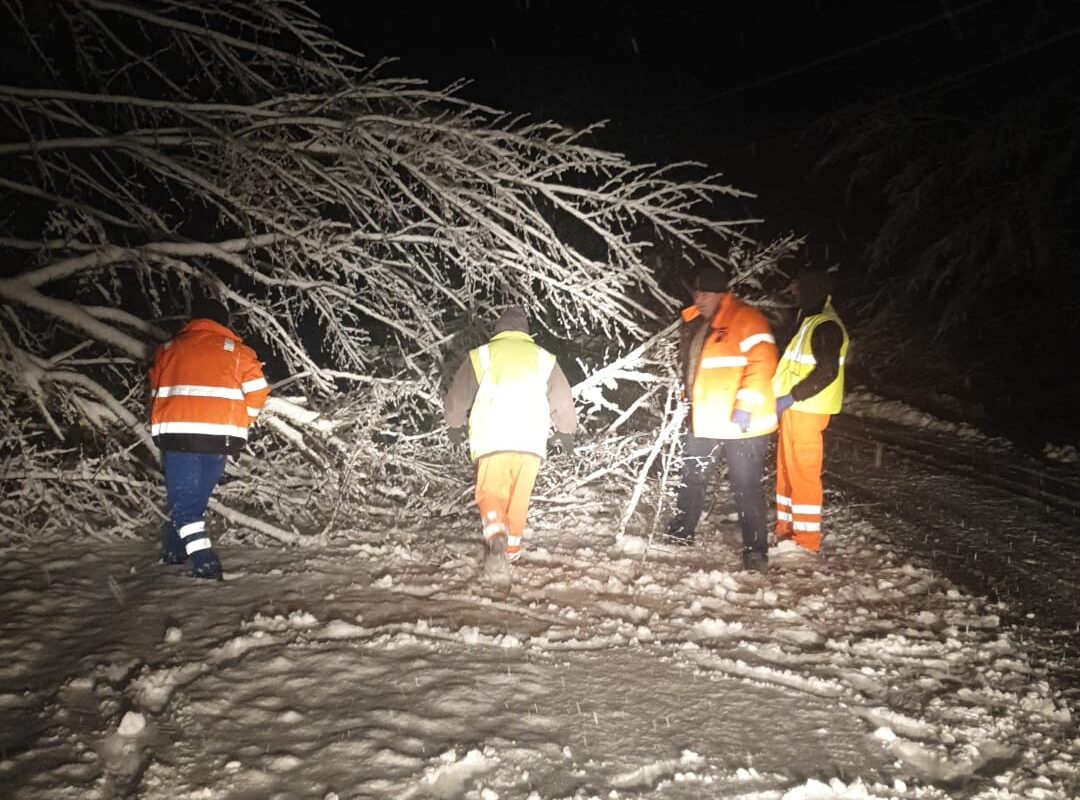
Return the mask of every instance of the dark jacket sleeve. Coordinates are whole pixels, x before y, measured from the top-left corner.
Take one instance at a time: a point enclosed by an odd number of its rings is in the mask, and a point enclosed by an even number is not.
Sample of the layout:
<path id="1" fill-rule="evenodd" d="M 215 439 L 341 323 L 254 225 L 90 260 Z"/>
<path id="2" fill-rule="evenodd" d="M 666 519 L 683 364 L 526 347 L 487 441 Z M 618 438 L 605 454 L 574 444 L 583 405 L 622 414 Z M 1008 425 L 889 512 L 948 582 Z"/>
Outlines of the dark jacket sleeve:
<path id="1" fill-rule="evenodd" d="M 577 416 L 570 385 L 560 366 L 556 362 L 548 379 L 547 395 L 550 409 L 552 424 L 556 432 L 574 434 L 577 429 Z"/>
<path id="2" fill-rule="evenodd" d="M 444 398 L 444 417 L 448 428 L 456 428 L 466 426 L 469 410 L 472 405 L 479 387 L 473 366 L 471 358 L 467 356 L 459 367 L 453 378 L 449 389 Z"/>
<path id="3" fill-rule="evenodd" d="M 797 401 L 804 401 L 817 395 L 835 380 L 839 372 L 839 360 L 843 337 L 840 326 L 831 321 L 824 321 L 815 328 L 811 336 L 811 350 L 815 360 L 814 369 L 801 381 L 792 388 L 791 395 Z"/>
<path id="4" fill-rule="evenodd" d="M 684 321 L 680 328 L 679 353 L 683 384 L 683 388 L 686 398 L 692 397 L 693 383 L 695 378 L 709 323 L 703 316 L 699 316 L 689 322 Z"/>

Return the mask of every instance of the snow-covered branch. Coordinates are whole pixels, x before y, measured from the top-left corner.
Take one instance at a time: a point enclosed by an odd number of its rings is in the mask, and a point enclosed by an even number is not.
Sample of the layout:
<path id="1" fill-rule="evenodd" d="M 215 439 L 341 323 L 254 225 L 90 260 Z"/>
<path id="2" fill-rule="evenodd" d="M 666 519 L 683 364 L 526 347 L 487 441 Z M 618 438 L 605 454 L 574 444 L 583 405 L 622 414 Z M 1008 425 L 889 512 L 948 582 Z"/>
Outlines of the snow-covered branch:
<path id="1" fill-rule="evenodd" d="M 220 502 L 229 523 L 285 542 L 351 519 L 346 510 L 417 506 L 460 496 L 436 422 L 442 376 L 459 360 L 496 308 L 512 301 L 526 306 L 541 333 L 604 342 L 583 366 L 589 377 L 576 390 L 609 438 L 656 414 L 672 376 L 667 328 L 677 305 L 669 279 L 648 256 L 660 244 L 679 253 L 679 263 L 736 263 L 723 254 L 723 242 L 749 243 L 746 219 L 727 219 L 717 210 L 743 194 L 697 164 L 641 165 L 589 143 L 599 134 L 511 116 L 414 79 L 389 77 L 332 38 L 301 2 L 68 0 L 0 4 L 26 67 L 15 85 L 0 86 L 0 195 L 14 213 L 0 220 L 0 253 L 10 277 L 0 280 L 0 332 L 11 357 L 28 368 L 7 370 L 0 424 L 19 441 L 0 450 L 23 475 L 73 475 L 70 461 L 109 463 L 109 474 L 134 476 L 155 469 L 145 429 L 145 367 L 156 346 L 190 315 L 191 296 L 208 292 L 230 305 L 238 332 L 264 357 L 271 380 L 290 394 L 272 397 L 241 469 L 231 469 Z M 95 482 L 97 495 L 77 497 L 108 517 L 106 489 L 132 484 Z M 43 500 L 24 487 L 0 501 L 27 510 Z M 151 481 L 127 514 L 134 520 L 154 503 Z M 644 391 L 604 395 L 630 384 Z"/>

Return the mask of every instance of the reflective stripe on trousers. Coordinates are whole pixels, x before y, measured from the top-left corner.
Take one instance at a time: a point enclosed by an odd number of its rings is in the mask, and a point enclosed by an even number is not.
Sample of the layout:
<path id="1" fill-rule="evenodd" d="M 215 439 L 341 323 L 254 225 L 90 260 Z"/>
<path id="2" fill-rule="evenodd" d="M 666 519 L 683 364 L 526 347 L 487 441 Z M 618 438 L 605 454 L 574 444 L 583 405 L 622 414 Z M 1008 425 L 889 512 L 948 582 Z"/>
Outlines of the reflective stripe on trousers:
<path id="1" fill-rule="evenodd" d="M 507 553 L 512 559 L 519 553 L 531 497 L 541 460 L 536 454 L 513 452 L 500 452 L 480 457 L 477 461 L 475 496 L 480 513 L 485 541 L 501 533 L 507 535 Z"/>
<path id="2" fill-rule="evenodd" d="M 823 461 L 823 432 L 831 419 L 831 415 L 806 413 L 791 408 L 781 416 L 777 449 L 776 509 L 777 513 L 776 533 L 779 538 L 793 538 L 797 544 L 811 551 L 819 550 L 821 541 L 823 492 L 821 477 Z"/>
<path id="3" fill-rule="evenodd" d="M 206 454 L 167 450 L 162 452 L 162 464 L 165 479 L 168 509 L 172 526 L 172 531 L 167 547 L 178 554 L 182 551 L 189 555 L 211 547 L 203 518 L 211 495 L 223 473 L 226 457 L 222 454 Z"/>

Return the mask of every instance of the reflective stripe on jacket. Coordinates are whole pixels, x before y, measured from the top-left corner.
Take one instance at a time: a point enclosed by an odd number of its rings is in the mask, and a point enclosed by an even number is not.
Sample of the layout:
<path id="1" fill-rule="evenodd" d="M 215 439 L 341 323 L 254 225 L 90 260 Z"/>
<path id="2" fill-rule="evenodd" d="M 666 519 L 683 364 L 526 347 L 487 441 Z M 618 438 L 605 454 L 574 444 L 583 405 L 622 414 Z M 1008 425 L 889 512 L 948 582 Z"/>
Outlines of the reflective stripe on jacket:
<path id="1" fill-rule="evenodd" d="M 773 380 L 774 391 L 777 396 L 791 393 L 792 389 L 813 371 L 816 365 L 816 360 L 812 350 L 812 336 L 815 328 L 825 322 L 833 322 L 839 326 L 842 336 L 837 377 L 818 393 L 794 404 L 792 408 L 803 412 L 821 414 L 836 414 L 841 410 L 844 390 L 845 360 L 849 344 L 848 332 L 832 306 L 831 298 L 826 300 L 822 311 L 803 320 L 799 329 L 783 353 Z"/>
<path id="2" fill-rule="evenodd" d="M 545 457 L 551 417 L 548 395 L 548 381 L 556 362 L 552 354 L 535 344 L 530 335 L 522 331 L 506 331 L 496 335 L 489 343 L 470 351 L 469 356 L 478 386 L 469 417 L 470 454 L 473 460 L 493 452 L 510 451 L 533 453 Z"/>
<path id="3" fill-rule="evenodd" d="M 776 430 L 775 400 L 771 379 L 777 363 L 777 347 L 767 319 L 757 310 L 726 293 L 713 319 L 706 325 L 697 307 L 693 306 L 683 310 L 684 334 L 692 339 L 684 352 L 687 393 L 691 400 L 691 423 L 694 436 L 718 439 L 738 439 L 764 435 Z M 750 427 L 744 434 L 730 419 L 735 408 L 750 412 Z"/>
<path id="4" fill-rule="evenodd" d="M 195 319 L 187 324 L 177 337 L 159 348 L 150 372 L 151 404 L 151 434 L 165 449 L 192 449 L 207 452 L 227 452 L 236 439 L 240 444 L 247 439 L 249 425 L 257 418 L 270 392 L 259 361 L 252 349 L 242 343 L 239 337 L 226 327 L 207 319 Z M 176 448 L 168 446 L 169 441 L 182 443 Z"/>

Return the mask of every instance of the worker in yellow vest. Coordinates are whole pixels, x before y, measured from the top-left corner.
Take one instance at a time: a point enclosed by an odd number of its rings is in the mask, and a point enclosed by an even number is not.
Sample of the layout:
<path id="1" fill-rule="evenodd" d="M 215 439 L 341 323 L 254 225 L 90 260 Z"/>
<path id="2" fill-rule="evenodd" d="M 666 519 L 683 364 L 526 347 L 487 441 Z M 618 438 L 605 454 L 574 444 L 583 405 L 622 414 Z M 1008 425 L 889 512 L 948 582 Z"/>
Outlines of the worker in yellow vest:
<path id="1" fill-rule="evenodd" d="M 455 374 L 444 400 L 444 414 L 452 444 L 464 442 L 467 422 L 470 457 L 476 465 L 475 497 L 481 516 L 485 546 L 483 566 L 486 576 L 500 583 L 509 578 L 509 563 L 519 559 L 531 495 L 541 462 L 546 455 L 549 430 L 554 427 L 556 439 L 564 452 L 572 451 L 577 418 L 570 386 L 554 355 L 534 343 L 524 309 L 513 305 L 495 322 L 493 339 L 470 352 Z"/>
<path id="2" fill-rule="evenodd" d="M 841 411 L 844 388 L 844 365 L 849 343 L 847 331 L 831 303 L 832 277 L 823 267 L 800 269 L 790 288 L 800 309 L 801 324 L 780 359 L 773 381 L 779 425 L 776 478 L 776 540 L 790 539 L 806 550 L 817 553 L 821 545 L 823 496 L 822 480 L 823 452 L 823 433 L 833 415 Z"/>

